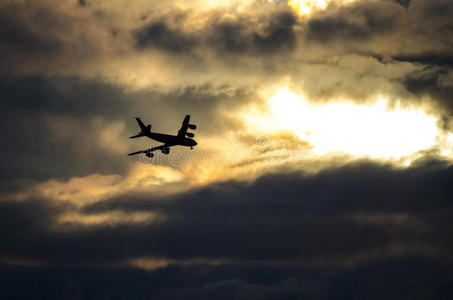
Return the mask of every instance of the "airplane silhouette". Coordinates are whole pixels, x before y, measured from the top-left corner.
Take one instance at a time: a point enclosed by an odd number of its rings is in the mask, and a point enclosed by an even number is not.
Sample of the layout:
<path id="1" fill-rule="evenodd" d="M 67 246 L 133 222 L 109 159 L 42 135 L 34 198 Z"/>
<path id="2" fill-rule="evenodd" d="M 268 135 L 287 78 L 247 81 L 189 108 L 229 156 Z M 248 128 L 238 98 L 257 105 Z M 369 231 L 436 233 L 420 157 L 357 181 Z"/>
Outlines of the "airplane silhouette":
<path id="1" fill-rule="evenodd" d="M 141 131 L 136 135 L 130 137 L 130 138 L 147 137 L 154 140 L 164 143 L 164 144 L 159 146 L 144 150 L 131 153 L 127 155 L 134 155 L 144 153 L 147 157 L 151 158 L 154 156 L 153 151 L 160 150 L 164 154 L 169 154 L 170 150 L 170 147 L 178 145 L 187 146 L 193 149 L 193 146 L 197 145 L 197 143 L 193 138 L 195 133 L 187 132 L 188 129 L 196 130 L 197 126 L 189 123 L 190 119 L 190 115 L 186 115 L 179 130 L 177 135 L 171 135 L 153 132 L 151 132 L 151 125 L 145 125 L 140 118 L 136 117 L 137 122 L 141 129 Z"/>

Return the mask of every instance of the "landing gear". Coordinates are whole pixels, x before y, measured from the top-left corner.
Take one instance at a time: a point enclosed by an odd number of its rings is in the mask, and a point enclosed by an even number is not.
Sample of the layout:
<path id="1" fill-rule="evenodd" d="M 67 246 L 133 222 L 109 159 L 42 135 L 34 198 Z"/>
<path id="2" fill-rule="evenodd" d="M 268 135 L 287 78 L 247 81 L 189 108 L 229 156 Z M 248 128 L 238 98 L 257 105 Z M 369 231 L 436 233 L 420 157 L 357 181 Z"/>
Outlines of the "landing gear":
<path id="1" fill-rule="evenodd" d="M 190 149 L 193 150 L 193 147 L 191 145 Z"/>

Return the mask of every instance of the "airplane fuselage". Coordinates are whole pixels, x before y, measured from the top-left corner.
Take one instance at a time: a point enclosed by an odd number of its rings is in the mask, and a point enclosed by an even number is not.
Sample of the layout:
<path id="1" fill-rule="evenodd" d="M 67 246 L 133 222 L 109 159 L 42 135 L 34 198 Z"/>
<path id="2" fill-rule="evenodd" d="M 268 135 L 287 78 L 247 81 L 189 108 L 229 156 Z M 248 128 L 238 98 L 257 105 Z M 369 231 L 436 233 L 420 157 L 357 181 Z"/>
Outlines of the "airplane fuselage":
<path id="1" fill-rule="evenodd" d="M 196 141 L 190 138 L 185 137 L 181 137 L 174 135 L 163 134 L 161 133 L 149 132 L 145 134 L 148 138 L 170 145 L 179 145 L 192 147 L 198 144 Z"/>
<path id="2" fill-rule="evenodd" d="M 151 158 L 155 155 L 152 152 L 159 150 L 164 154 L 170 154 L 170 147 L 179 145 L 183 146 L 187 146 L 191 148 L 191 149 L 198 144 L 193 138 L 195 133 L 186 131 L 189 129 L 194 130 L 198 127 L 196 125 L 190 123 L 190 115 L 186 115 L 179 130 L 177 135 L 172 135 L 160 133 L 152 132 L 150 124 L 146 125 L 137 117 L 135 118 L 140 128 L 140 132 L 129 138 L 134 138 L 147 137 L 153 140 L 163 143 L 163 144 L 158 146 L 143 150 L 130 153 L 127 155 L 135 155 L 144 153 L 147 157 Z"/>

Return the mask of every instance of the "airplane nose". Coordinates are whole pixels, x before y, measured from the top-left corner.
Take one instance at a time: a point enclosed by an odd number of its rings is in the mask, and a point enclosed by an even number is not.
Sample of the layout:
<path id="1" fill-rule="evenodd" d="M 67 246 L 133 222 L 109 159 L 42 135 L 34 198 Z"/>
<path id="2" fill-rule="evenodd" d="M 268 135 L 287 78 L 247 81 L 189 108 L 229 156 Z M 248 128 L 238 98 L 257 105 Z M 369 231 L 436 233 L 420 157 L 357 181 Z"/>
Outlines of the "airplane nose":
<path id="1" fill-rule="evenodd" d="M 197 143 L 194 139 L 193 142 L 193 146 L 197 145 Z"/>

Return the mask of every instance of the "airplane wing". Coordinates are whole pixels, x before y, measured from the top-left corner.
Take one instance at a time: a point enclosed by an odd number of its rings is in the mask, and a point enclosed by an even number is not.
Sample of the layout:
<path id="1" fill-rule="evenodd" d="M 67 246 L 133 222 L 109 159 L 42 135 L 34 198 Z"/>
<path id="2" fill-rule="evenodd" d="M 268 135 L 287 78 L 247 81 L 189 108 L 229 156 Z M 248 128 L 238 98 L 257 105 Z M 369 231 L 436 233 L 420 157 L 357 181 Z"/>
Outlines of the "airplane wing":
<path id="1" fill-rule="evenodd" d="M 143 153 L 150 153 L 154 151 L 163 149 L 167 148 L 171 148 L 170 147 L 175 145 L 172 144 L 164 144 L 162 145 L 148 149 L 140 151 L 134 152 L 128 154 L 129 156 L 138 154 Z"/>
<path id="2" fill-rule="evenodd" d="M 178 137 L 185 137 L 187 132 L 188 126 L 189 128 L 190 115 L 186 115 L 182 123 L 181 127 L 178 132 Z"/>

